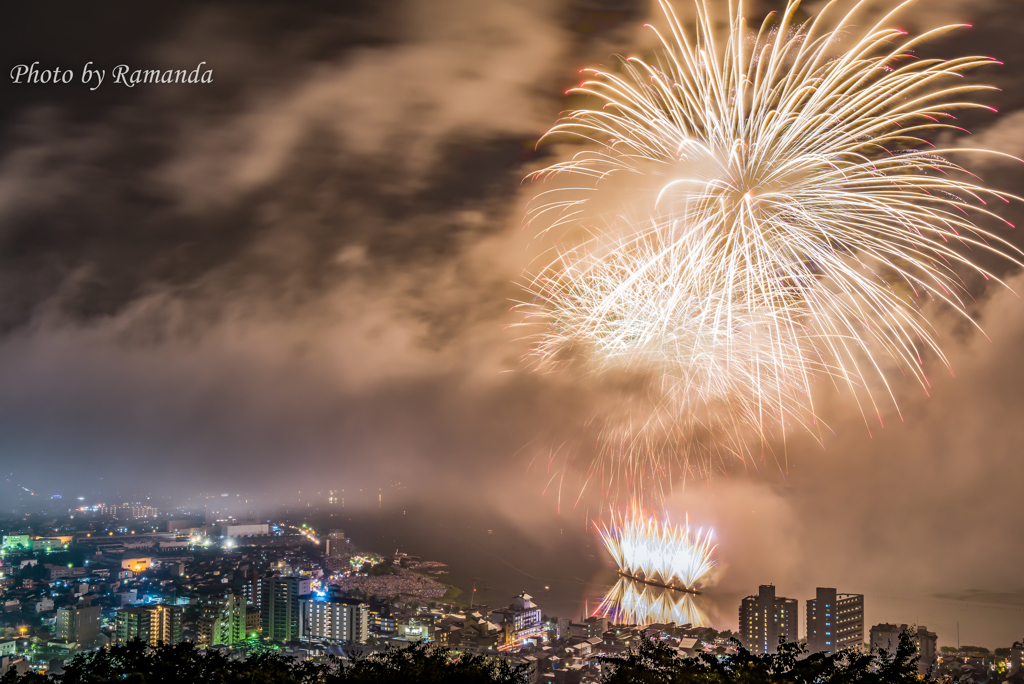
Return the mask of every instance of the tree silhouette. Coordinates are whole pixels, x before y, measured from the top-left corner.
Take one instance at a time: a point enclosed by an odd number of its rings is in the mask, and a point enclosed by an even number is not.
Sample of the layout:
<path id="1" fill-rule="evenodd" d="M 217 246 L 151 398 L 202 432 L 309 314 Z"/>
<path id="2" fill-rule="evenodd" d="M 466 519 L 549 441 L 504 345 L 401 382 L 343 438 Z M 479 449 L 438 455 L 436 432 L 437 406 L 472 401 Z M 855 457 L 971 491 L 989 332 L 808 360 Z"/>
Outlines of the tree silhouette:
<path id="1" fill-rule="evenodd" d="M 291 657 L 272 652 L 263 652 L 238 661 L 217 649 L 203 650 L 191 642 L 155 646 L 136 640 L 127 644 L 76 655 L 60 675 L 49 677 L 30 672 L 20 676 L 13 669 L 0 678 L 0 684 L 155 684 L 370 684 L 393 684 L 413 682 L 428 684 L 527 684 L 526 667 L 513 665 L 506 660 L 465 654 L 419 644 L 408 648 L 391 648 L 383 653 L 357 657 L 351 663 L 343 665 L 334 658 L 324 663 L 300 662 Z"/>
<path id="2" fill-rule="evenodd" d="M 630 650 L 625 658 L 601 658 L 610 671 L 603 680 L 604 684 L 910 684 L 919 684 L 922 680 L 917 671 L 918 656 L 916 646 L 909 633 L 902 633 L 895 653 L 864 654 L 847 649 L 834 654 L 815 653 L 803 658 L 807 648 L 795 643 L 780 643 L 777 654 L 755 655 L 736 642 L 737 652 L 722 658 L 712 654 L 703 653 L 691 658 L 682 657 L 676 649 L 661 642 L 645 639 L 636 650 Z"/>
<path id="3" fill-rule="evenodd" d="M 531 679 L 527 667 L 501 658 L 466 654 L 418 643 L 406 648 L 392 647 L 382 653 L 356 657 L 344 664 L 333 658 L 321 663 L 304 662 L 273 652 L 262 652 L 238 661 L 218 649 L 202 650 L 191 642 L 153 646 L 137 640 L 124 645 L 76 655 L 62 674 L 51 677 L 30 673 L 20 676 L 13 670 L 0 678 L 0 684 L 172 684 L 200 682 L 204 684 L 525 684 Z M 602 684 L 917 684 L 936 681 L 929 675 L 919 677 L 917 648 L 909 633 L 902 633 L 896 651 L 865 654 L 849 650 L 831 654 L 808 654 L 800 644 L 781 644 L 776 654 L 757 655 L 737 644 L 737 653 L 722 657 L 706 653 L 687 659 L 674 647 L 648 638 L 623 658 L 601 658 L 607 671 Z"/>

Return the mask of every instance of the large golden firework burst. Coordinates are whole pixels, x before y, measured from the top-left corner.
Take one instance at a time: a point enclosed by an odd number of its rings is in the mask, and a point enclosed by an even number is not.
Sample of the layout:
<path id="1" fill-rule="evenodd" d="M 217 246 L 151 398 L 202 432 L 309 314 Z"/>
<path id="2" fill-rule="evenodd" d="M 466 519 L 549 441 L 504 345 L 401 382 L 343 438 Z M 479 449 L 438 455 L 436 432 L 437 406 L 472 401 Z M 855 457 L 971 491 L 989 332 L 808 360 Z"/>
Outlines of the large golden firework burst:
<path id="1" fill-rule="evenodd" d="M 976 261 L 978 253 L 998 253 L 1018 263 L 1019 251 L 983 225 L 1002 221 L 986 202 L 1017 198 L 986 186 L 954 160 L 974 149 L 932 147 L 942 131 L 957 131 L 955 111 L 982 107 L 970 95 L 988 86 L 964 82 L 965 71 L 996 63 L 990 57 L 920 58 L 914 52 L 922 43 L 956 27 L 945 26 L 914 37 L 891 25 L 904 3 L 865 30 L 856 27 L 868 15 L 868 2 L 859 2 L 846 12 L 833 0 L 812 21 L 797 21 L 798 1 L 749 30 L 741 2 L 716 3 L 726 28 L 718 31 L 707 2 L 698 2 L 693 26 L 685 26 L 669 3 L 660 0 L 665 22 L 656 59 L 623 58 L 618 71 L 588 70 L 589 78 L 573 91 L 597 105 L 568 112 L 547 134 L 548 140 L 582 142 L 584 150 L 535 174 L 546 185 L 528 210 L 528 219 L 545 231 L 565 231 L 566 237 L 556 259 L 531 277 L 527 322 L 543 325 L 530 354 L 538 368 L 576 367 L 593 376 L 629 370 L 658 377 L 650 420 L 629 423 L 685 436 L 682 440 L 645 439 L 641 426 L 630 447 L 614 446 L 615 422 L 596 462 L 603 469 L 613 457 L 637 474 L 670 459 L 748 454 L 747 443 L 765 443 L 769 434 L 816 423 L 811 387 L 821 377 L 852 394 L 863 417 L 882 414 L 878 396 L 896 404 L 890 378 L 897 372 L 914 378 L 928 391 L 923 359 L 929 354 L 948 366 L 925 304 L 933 301 L 966 315 L 967 273 L 1000 280 Z M 703 429 L 706 439 L 687 441 L 695 426 Z"/>

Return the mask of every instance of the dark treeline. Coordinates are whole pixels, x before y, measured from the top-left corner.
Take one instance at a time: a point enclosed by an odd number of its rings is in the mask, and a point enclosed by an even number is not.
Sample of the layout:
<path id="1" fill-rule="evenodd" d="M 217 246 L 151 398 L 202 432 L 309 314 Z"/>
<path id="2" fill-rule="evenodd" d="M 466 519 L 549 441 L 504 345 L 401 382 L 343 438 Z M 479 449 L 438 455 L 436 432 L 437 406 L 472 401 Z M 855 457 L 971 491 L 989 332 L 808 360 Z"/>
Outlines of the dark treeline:
<path id="1" fill-rule="evenodd" d="M 660 642 L 646 641 L 624 658 L 612 661 L 614 668 L 602 681 L 606 684 L 894 684 L 917 684 L 936 681 L 929 675 L 921 676 L 918 672 L 918 657 L 916 645 L 909 633 L 902 633 L 895 653 L 884 652 L 865 654 L 854 651 L 843 651 L 830 655 L 819 653 L 807 655 L 804 647 L 793 643 L 780 645 L 777 654 L 756 655 L 739 646 L 736 653 L 722 658 L 712 654 L 702 653 L 690 658 L 679 657 L 677 650 Z"/>
<path id="2" fill-rule="evenodd" d="M 77 655 L 59 675 L 18 674 L 12 670 L 0 679 L 0 684 L 174 684 L 184 683 L 227 684 L 527 684 L 532 678 L 524 666 L 516 666 L 503 659 L 457 653 L 445 649 L 416 645 L 365 657 L 356 657 L 351 664 L 302 662 L 271 652 L 236 661 L 217 650 L 202 650 L 190 642 L 153 647 L 139 641 Z M 704 653 L 688 658 L 681 656 L 676 648 L 649 639 L 622 658 L 603 659 L 605 684 L 909 684 L 935 680 L 918 676 L 916 647 L 909 635 L 903 634 L 895 653 L 863 654 L 852 652 L 807 655 L 798 644 L 783 644 L 777 654 L 756 655 L 739 646 L 737 653 L 724 657 Z"/>

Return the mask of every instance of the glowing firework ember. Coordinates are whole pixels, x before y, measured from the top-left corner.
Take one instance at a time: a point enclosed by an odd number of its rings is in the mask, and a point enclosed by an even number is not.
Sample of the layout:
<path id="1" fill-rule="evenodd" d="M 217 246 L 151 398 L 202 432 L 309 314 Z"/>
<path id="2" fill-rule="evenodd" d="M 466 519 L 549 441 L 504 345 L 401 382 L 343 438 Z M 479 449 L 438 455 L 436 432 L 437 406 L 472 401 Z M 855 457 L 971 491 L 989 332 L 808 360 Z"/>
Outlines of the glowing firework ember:
<path id="1" fill-rule="evenodd" d="M 600 106 L 571 112 L 549 131 L 548 139 L 583 142 L 587 149 L 536 174 L 555 186 L 541 193 L 529 211 L 529 220 L 549 223 L 543 230 L 588 226 L 586 236 L 565 248 L 532 282 L 531 321 L 546 324 L 531 353 L 540 368 L 568 367 L 577 358 L 587 373 L 600 375 L 622 369 L 654 377 L 646 408 L 624 430 L 609 422 L 603 452 L 638 468 L 660 463 L 654 441 L 672 458 L 689 459 L 693 431 L 708 433 L 706 455 L 719 450 L 743 455 L 748 437 L 815 423 L 810 387 L 817 376 L 849 389 L 864 416 L 869 405 L 882 420 L 875 396 L 879 388 L 894 400 L 888 380 L 890 364 L 927 388 L 923 356 L 929 353 L 948 365 L 922 304 L 933 300 L 966 315 L 964 271 L 995 278 L 966 254 L 1019 252 L 975 223 L 999 219 L 984 202 L 1013 197 L 984 186 L 950 157 L 979 150 L 933 148 L 926 138 L 957 131 L 951 111 L 979 107 L 966 94 L 987 87 L 963 83 L 963 71 L 995 63 L 991 58 L 921 59 L 913 55 L 917 45 L 953 27 L 943 27 L 914 38 L 889 25 L 895 11 L 867 30 L 851 34 L 873 3 L 861 2 L 843 16 L 832 1 L 809 23 L 796 22 L 797 2 L 790 2 L 782 16 L 772 13 L 755 33 L 746 28 L 742 4 L 728 2 L 728 29 L 717 36 L 706 2 L 697 3 L 695 29 L 689 32 L 663 0 L 667 27 L 656 62 L 626 58 L 617 72 L 590 70 L 591 78 L 574 90 Z M 647 439 L 649 428 L 675 437 Z M 609 216 L 626 217 L 623 230 Z"/>
<path id="2" fill-rule="evenodd" d="M 692 531 L 687 520 L 685 526 L 644 516 L 635 510 L 632 519 L 618 519 L 609 527 L 597 525 L 602 541 L 619 568 L 620 574 L 632 579 L 660 586 L 695 591 L 717 562 L 713 558 L 712 529 Z"/>

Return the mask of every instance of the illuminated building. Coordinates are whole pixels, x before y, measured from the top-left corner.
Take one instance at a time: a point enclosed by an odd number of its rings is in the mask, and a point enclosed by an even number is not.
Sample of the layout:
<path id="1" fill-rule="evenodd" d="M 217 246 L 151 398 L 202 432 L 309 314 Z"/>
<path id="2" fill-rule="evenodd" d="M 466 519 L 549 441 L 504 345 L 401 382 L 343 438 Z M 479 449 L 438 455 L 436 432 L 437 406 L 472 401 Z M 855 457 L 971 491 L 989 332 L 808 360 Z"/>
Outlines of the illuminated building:
<path id="1" fill-rule="evenodd" d="M 88 646 L 92 644 L 99 634 L 101 619 L 101 607 L 92 605 L 85 605 L 81 606 L 72 606 L 59 608 L 56 612 L 55 638 Z"/>
<path id="2" fill-rule="evenodd" d="M 776 597 L 774 585 L 761 585 L 757 596 L 752 595 L 743 599 L 739 609 L 739 633 L 741 643 L 750 651 L 757 654 L 776 653 L 781 638 L 787 643 L 798 642 L 797 625 L 798 604 L 796 600 L 784 597 Z"/>
<path id="3" fill-rule="evenodd" d="M 381 603 L 375 603 L 371 605 L 368 616 L 371 631 L 382 634 L 393 634 L 397 629 L 397 622 L 392 610 L 391 604 L 385 601 Z"/>
<path id="4" fill-rule="evenodd" d="M 197 526 L 196 520 L 167 520 L 167 532 L 187 536 L 194 534 L 198 534 L 204 529 L 200 526 Z"/>
<path id="5" fill-rule="evenodd" d="M 505 629 L 508 643 L 512 645 L 520 645 L 524 639 L 533 637 L 538 638 L 543 635 L 546 629 L 543 623 L 541 609 L 532 602 L 532 597 L 524 592 L 515 598 L 510 606 L 491 612 L 491 621 Z"/>
<path id="6" fill-rule="evenodd" d="M 262 592 L 262 583 L 263 579 L 257 570 L 253 570 L 245 582 L 242 587 L 242 592 L 248 604 L 255 606 L 258 611 L 260 607 Z"/>
<path id="7" fill-rule="evenodd" d="M 247 638 L 247 616 L 246 603 L 244 597 L 238 594 L 230 593 L 221 598 L 209 600 L 203 608 L 203 613 L 198 622 L 198 639 L 200 644 L 207 645 L 225 645 L 232 646 L 240 643 Z"/>
<path id="8" fill-rule="evenodd" d="M 460 641 L 463 622 L 455 618 L 445 618 L 439 625 L 435 625 L 434 637 L 438 645 L 444 648 L 456 648 Z"/>
<path id="9" fill-rule="evenodd" d="M 508 631 L 501 626 L 493 623 L 478 612 L 474 611 L 466 615 L 459 637 L 459 650 L 473 650 L 484 651 L 508 646 Z"/>
<path id="10" fill-rule="evenodd" d="M 884 650 L 891 655 L 896 652 L 899 641 L 899 635 L 910 628 L 905 623 L 898 626 L 894 624 L 882 623 L 871 627 L 870 632 L 870 647 L 873 652 Z M 915 641 L 919 657 L 918 668 L 920 674 L 924 674 L 936 664 L 937 642 L 937 635 L 933 632 L 929 632 L 925 626 L 918 626 L 916 632 L 911 631 L 911 637 Z"/>
<path id="11" fill-rule="evenodd" d="M 330 557 L 337 557 L 343 555 L 345 552 L 347 541 L 344 530 L 338 529 L 332 529 L 328 535 L 326 541 L 326 555 Z"/>
<path id="12" fill-rule="evenodd" d="M 270 534 L 270 528 L 268 523 L 254 523 L 250 524 L 226 525 L 224 528 L 224 536 L 229 538 L 234 537 L 257 536 L 265 536 Z"/>
<path id="13" fill-rule="evenodd" d="M 301 615 L 299 637 L 305 639 L 313 638 L 324 639 L 349 644 L 364 644 L 369 635 L 369 618 L 367 605 L 360 601 L 349 599 L 335 599 L 323 601 L 306 598 L 300 600 Z"/>
<path id="14" fill-rule="evenodd" d="M 1023 671 L 1024 671 L 1024 641 L 1013 642 L 1010 652 L 1010 675 L 1015 675 Z"/>
<path id="15" fill-rule="evenodd" d="M 609 627 L 609 621 L 607 617 L 601 616 L 591 616 L 582 622 L 569 624 L 568 633 L 568 638 L 575 638 L 590 639 L 596 637 L 603 638 L 604 633 L 608 631 Z"/>
<path id="16" fill-rule="evenodd" d="M 859 594 L 838 594 L 834 588 L 816 588 L 816 599 L 808 599 L 806 606 L 806 629 L 808 650 L 812 653 L 822 652 L 833 653 L 845 648 L 861 650 L 864 640 L 864 597 Z"/>
<path id="17" fill-rule="evenodd" d="M 287 642 L 295 639 L 299 636 L 300 622 L 300 599 L 311 594 L 310 580 L 290 577 L 273 577 L 260 579 L 260 601 L 261 621 L 263 628 L 263 636 L 277 642 Z"/>
<path id="18" fill-rule="evenodd" d="M 2 539 L 2 548 L 5 550 L 32 550 L 32 541 L 30 535 L 5 535 Z"/>
<path id="19" fill-rule="evenodd" d="M 398 624 L 397 631 L 398 632 L 397 639 L 413 643 L 424 641 L 431 641 L 434 629 L 432 625 L 422 623 L 414 618 L 410 618 L 407 622 Z"/>
<path id="20" fill-rule="evenodd" d="M 182 624 L 184 607 L 162 604 L 134 607 L 117 611 L 115 618 L 115 644 L 123 645 L 134 639 L 152 643 L 176 644 L 182 641 Z"/>
<path id="21" fill-rule="evenodd" d="M 152 557 L 137 557 L 135 558 L 126 558 L 122 559 L 121 564 L 122 568 L 130 570 L 135 573 L 144 572 L 149 569 L 152 563 Z"/>
<path id="22" fill-rule="evenodd" d="M 38 537 L 32 540 L 31 545 L 32 550 L 37 551 L 44 551 L 49 552 L 66 548 L 68 544 L 70 544 L 73 537 L 69 536 L 65 537 Z"/>
<path id="23" fill-rule="evenodd" d="M 571 618 L 558 618 L 556 633 L 556 639 L 559 640 L 568 639 L 570 634 Z"/>
<path id="24" fill-rule="evenodd" d="M 100 506 L 97 511 L 102 515 L 108 515 L 120 520 L 127 520 L 158 517 L 158 510 L 154 507 L 139 505 L 126 505 Z"/>
<path id="25" fill-rule="evenodd" d="M 260 614 L 258 608 L 252 605 L 247 605 L 246 608 L 245 625 L 246 633 L 249 635 L 257 634 L 261 632 Z"/>

